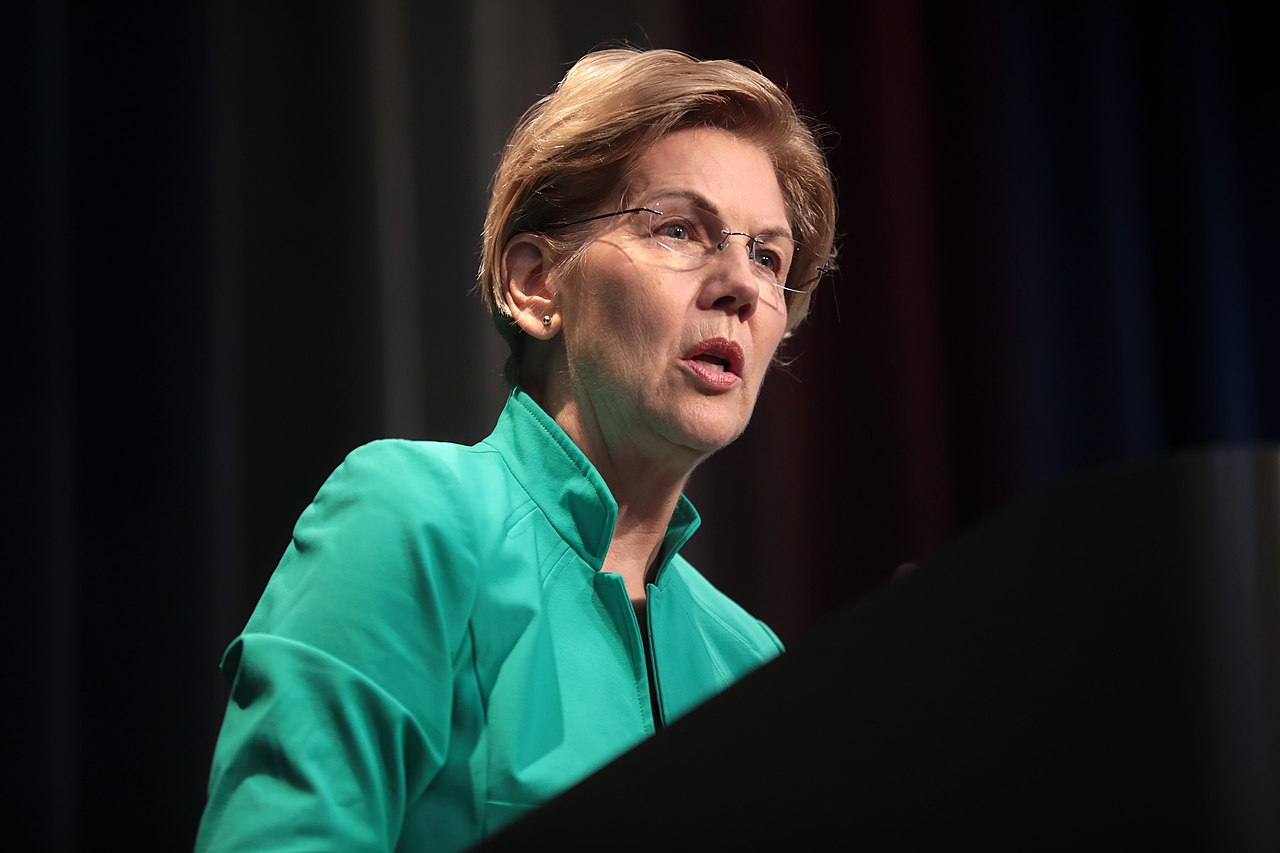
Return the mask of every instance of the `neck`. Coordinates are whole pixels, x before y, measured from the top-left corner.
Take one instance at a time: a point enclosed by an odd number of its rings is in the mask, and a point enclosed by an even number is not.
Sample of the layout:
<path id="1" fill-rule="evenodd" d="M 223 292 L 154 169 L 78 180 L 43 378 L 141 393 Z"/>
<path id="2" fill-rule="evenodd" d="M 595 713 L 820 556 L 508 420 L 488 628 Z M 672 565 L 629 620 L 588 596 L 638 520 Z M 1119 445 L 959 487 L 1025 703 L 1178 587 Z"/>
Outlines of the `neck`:
<path id="1" fill-rule="evenodd" d="M 664 515 L 639 514 L 620 504 L 617 524 L 602 570 L 620 574 L 630 597 L 635 602 L 646 598 L 646 585 L 656 564 L 674 507 L 674 500 Z"/>
<path id="2" fill-rule="evenodd" d="M 690 472 L 677 467 L 666 468 L 640 459 L 621 459 L 609 454 L 594 454 L 588 449 L 583 450 L 601 474 L 619 507 L 613 535 L 602 570 L 621 574 L 631 599 L 638 600 L 645 598 L 645 586 L 657 561 L 669 524 Z"/>
<path id="3" fill-rule="evenodd" d="M 630 436 L 617 437 L 611 441 L 596 421 L 584 417 L 574 404 L 553 398 L 537 400 L 582 451 L 603 478 L 618 506 L 618 516 L 602 570 L 621 574 L 631 599 L 640 601 L 645 595 L 645 585 L 659 555 L 672 516 L 692 470 L 702 458 L 686 448 L 645 448 L 632 441 Z"/>

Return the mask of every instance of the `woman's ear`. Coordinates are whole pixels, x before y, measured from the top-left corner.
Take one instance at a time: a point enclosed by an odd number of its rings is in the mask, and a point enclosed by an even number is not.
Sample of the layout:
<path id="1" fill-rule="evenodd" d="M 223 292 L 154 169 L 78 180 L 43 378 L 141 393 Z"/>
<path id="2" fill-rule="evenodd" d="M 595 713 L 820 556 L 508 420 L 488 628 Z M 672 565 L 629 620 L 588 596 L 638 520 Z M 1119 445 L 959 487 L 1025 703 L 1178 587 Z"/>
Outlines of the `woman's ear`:
<path id="1" fill-rule="evenodd" d="M 513 321 L 521 330 L 535 339 L 548 340 L 558 333 L 560 325 L 560 313 L 555 301 L 555 294 L 549 285 L 551 266 L 551 257 L 545 242 L 535 235 L 524 233 L 515 236 L 507 243 L 502 258 L 505 305 Z"/>

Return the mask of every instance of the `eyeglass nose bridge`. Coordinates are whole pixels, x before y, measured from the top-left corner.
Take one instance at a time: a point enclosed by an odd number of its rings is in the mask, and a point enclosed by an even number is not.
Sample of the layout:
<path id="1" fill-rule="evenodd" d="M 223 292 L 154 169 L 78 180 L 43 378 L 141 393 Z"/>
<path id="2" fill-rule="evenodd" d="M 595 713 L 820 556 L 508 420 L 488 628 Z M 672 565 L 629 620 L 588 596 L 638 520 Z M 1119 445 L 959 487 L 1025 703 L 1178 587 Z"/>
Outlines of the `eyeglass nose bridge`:
<path id="1" fill-rule="evenodd" d="M 751 235 L 745 232 L 735 231 L 721 228 L 722 239 L 716 246 L 716 253 L 718 254 L 724 251 L 728 244 L 729 240 L 732 236 L 743 236 L 747 239 L 746 248 L 749 259 L 752 263 L 754 272 L 756 261 L 756 250 L 761 241 L 759 237 Z"/>

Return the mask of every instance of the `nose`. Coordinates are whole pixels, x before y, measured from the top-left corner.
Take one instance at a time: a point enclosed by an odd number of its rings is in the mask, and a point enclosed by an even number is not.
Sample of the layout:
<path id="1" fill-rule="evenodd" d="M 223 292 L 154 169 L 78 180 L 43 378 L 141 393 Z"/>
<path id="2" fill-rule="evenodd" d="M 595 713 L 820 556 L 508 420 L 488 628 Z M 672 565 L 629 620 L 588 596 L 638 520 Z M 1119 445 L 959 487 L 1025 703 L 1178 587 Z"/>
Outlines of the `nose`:
<path id="1" fill-rule="evenodd" d="M 737 314 L 746 321 L 756 310 L 761 299 L 766 298 L 764 290 L 768 286 L 754 269 L 753 237 L 747 233 L 725 230 L 721 241 L 716 247 L 717 251 L 713 263 L 707 268 L 712 271 L 704 286 L 704 298 L 708 307 Z M 745 238 L 744 252 L 728 251 L 733 237 Z"/>

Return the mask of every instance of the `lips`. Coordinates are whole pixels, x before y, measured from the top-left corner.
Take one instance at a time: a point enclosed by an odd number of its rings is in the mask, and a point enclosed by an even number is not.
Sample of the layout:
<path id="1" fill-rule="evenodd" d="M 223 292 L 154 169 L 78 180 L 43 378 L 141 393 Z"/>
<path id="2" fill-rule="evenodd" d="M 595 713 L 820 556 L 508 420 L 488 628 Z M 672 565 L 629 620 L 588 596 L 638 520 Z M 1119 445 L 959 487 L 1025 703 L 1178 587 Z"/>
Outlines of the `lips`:
<path id="1" fill-rule="evenodd" d="M 745 361 L 742 349 L 737 343 L 725 338 L 718 337 L 700 341 L 683 356 L 682 360 L 695 374 L 714 387 L 725 388 L 734 384 L 741 378 Z"/>

